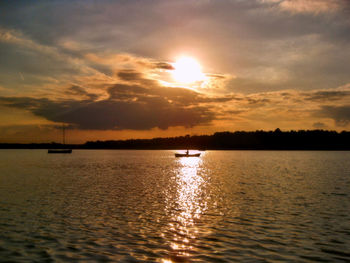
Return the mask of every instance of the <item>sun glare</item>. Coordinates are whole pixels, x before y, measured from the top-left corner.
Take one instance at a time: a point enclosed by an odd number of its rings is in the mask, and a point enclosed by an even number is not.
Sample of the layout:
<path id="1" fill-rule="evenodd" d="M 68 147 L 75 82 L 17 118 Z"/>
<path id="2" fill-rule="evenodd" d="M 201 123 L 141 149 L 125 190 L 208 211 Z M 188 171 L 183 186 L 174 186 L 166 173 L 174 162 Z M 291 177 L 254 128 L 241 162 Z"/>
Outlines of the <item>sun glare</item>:
<path id="1" fill-rule="evenodd" d="M 185 84 L 190 84 L 195 82 L 204 80 L 205 76 L 203 72 L 201 71 L 201 67 L 199 63 L 194 58 L 188 57 L 181 57 L 173 64 L 174 68 L 173 72 L 172 70 L 172 75 L 175 81 Z"/>

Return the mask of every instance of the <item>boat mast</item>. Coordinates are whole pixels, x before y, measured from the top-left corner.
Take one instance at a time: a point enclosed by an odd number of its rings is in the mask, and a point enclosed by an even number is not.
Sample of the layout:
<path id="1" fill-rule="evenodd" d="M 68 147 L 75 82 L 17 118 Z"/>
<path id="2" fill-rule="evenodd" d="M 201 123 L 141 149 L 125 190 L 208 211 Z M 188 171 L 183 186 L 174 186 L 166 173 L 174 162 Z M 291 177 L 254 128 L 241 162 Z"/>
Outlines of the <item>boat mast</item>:
<path id="1" fill-rule="evenodd" d="M 64 124 L 62 124 L 63 134 L 63 145 L 65 145 L 65 128 Z"/>

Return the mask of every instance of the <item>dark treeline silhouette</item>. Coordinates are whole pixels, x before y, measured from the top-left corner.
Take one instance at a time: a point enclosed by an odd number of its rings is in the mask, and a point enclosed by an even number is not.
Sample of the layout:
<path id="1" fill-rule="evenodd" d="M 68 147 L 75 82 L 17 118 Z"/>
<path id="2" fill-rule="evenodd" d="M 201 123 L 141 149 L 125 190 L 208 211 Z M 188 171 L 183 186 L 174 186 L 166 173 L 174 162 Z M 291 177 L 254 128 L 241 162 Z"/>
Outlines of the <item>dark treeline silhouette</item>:
<path id="1" fill-rule="evenodd" d="M 350 150 L 350 132 L 344 131 L 339 133 L 335 131 L 315 130 L 283 131 L 277 129 L 274 131 L 256 131 L 248 132 L 244 131 L 228 132 L 218 132 L 211 135 L 191 135 L 167 138 L 139 139 L 98 141 L 89 141 L 84 144 L 64 145 L 55 143 L 29 144 L 0 144 L 0 148 L 13 149 L 51 149 L 55 148 L 90 149 L 194 149 L 233 150 L 237 149 L 242 150 Z"/>

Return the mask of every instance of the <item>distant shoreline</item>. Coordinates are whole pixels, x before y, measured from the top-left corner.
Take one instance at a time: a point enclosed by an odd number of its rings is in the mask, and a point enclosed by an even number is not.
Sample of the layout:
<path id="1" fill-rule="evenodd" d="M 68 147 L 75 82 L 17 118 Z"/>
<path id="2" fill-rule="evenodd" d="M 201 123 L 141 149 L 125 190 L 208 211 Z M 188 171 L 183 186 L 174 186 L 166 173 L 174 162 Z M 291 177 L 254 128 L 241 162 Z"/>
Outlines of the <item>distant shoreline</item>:
<path id="1" fill-rule="evenodd" d="M 0 150 L 45 150 L 45 151 L 49 149 L 67 149 L 67 148 L 75 150 L 82 150 L 91 151 L 95 150 L 100 151 L 98 150 L 104 151 L 102 150 L 113 151 L 166 151 L 176 151 L 180 150 L 185 152 L 186 148 L 168 149 L 155 149 L 128 148 L 130 149 L 124 148 L 74 148 L 70 147 L 60 148 L 28 148 L 24 147 L 20 148 L 12 148 L 0 147 Z M 326 151 L 333 152 L 337 151 L 342 152 L 342 151 L 346 152 L 350 151 L 350 149 L 240 149 L 236 148 L 238 149 L 208 149 L 204 151 L 306 151 L 304 152 L 311 151 L 316 151 L 314 152 L 321 151 L 319 152 Z M 198 151 L 200 152 L 202 150 L 194 149 L 191 148 L 188 150 L 193 151 Z"/>
<path id="2" fill-rule="evenodd" d="M 258 131 L 248 132 L 244 131 L 228 132 L 218 132 L 211 135 L 189 135 L 176 137 L 145 139 L 111 140 L 105 141 L 89 141 L 83 144 L 67 144 L 65 145 L 57 143 L 0 143 L 0 149 L 62 149 L 66 148 L 77 149 L 141 150 L 167 150 L 186 149 L 209 150 L 306 150 L 333 151 L 342 150 L 346 151 L 350 150 L 350 131 L 335 132 L 337 131 L 316 130 L 282 131 L 277 129 L 274 131 Z"/>

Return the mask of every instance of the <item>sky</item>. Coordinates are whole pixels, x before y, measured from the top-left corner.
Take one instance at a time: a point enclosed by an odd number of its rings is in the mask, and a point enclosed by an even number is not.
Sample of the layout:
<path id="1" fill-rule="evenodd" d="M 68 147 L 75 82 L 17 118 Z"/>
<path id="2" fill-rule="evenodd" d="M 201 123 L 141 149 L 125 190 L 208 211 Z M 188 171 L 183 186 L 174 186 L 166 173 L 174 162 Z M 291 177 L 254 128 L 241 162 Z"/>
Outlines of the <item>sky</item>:
<path id="1" fill-rule="evenodd" d="M 121 1 L 101 0 L 37 1 L 0 1 L 0 142 L 60 142 L 62 125 L 67 126 L 67 143 L 83 143 L 90 140 L 104 140 L 179 136 L 189 134 L 210 134 L 221 131 L 253 130 L 296 130 L 305 129 L 350 130 L 350 0 L 182 0 L 175 1 L 161 0 L 125 0 Z"/>

